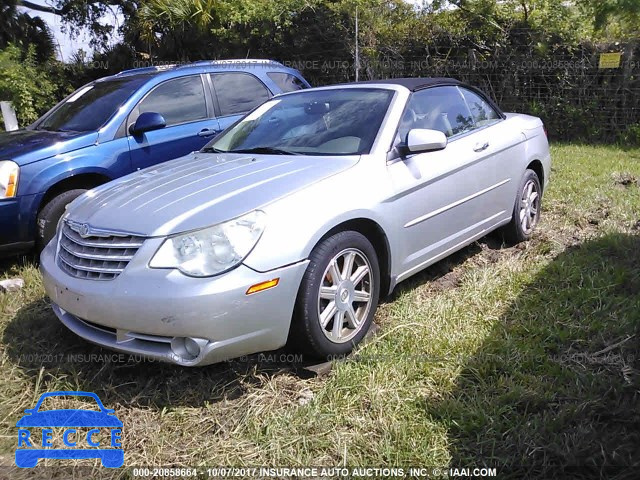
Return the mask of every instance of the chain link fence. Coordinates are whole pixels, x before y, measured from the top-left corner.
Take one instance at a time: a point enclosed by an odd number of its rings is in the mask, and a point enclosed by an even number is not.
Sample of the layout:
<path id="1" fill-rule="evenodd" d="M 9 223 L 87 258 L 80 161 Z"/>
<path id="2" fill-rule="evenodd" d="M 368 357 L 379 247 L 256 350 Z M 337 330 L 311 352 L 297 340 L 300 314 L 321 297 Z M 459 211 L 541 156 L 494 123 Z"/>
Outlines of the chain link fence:
<path id="1" fill-rule="evenodd" d="M 425 55 L 402 56 L 385 54 L 381 50 L 360 59 L 360 80 L 398 77 L 439 76 L 453 77 L 479 87 L 493 97 L 504 110 L 536 115 L 543 119 L 553 140 L 640 145 L 640 41 L 626 44 L 602 45 L 582 45 L 543 55 L 532 47 L 515 49 L 502 54 L 492 53 L 491 57 L 474 49 L 460 50 L 446 46 L 424 46 Z M 355 68 L 352 52 L 327 52 L 312 56 L 303 53 L 293 60 L 284 60 L 285 64 L 298 69 L 316 86 L 355 80 Z"/>

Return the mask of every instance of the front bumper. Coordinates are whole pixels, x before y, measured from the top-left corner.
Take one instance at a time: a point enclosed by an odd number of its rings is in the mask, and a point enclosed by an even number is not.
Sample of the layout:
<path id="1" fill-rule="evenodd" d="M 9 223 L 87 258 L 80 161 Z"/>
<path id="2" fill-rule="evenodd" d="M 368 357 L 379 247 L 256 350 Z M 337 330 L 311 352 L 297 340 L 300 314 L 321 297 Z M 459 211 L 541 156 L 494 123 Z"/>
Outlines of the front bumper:
<path id="1" fill-rule="evenodd" d="M 6 256 L 14 254 L 26 252 L 33 248 L 35 235 L 35 218 L 41 195 L 27 195 L 14 198 L 0 200 L 0 256 Z"/>
<path id="2" fill-rule="evenodd" d="M 194 278 L 186 276 L 176 270 L 149 268 L 147 263 L 164 239 L 146 240 L 134 258 L 116 279 L 104 281 L 75 278 L 63 271 L 56 263 L 56 241 L 51 242 L 42 253 L 40 266 L 46 291 L 52 302 L 54 311 L 60 320 L 73 332 L 91 342 L 118 351 L 187 366 L 205 365 L 257 352 L 278 349 L 286 343 L 297 292 L 308 261 L 304 261 L 267 272 L 257 272 L 244 265 L 218 277 L 206 278 Z M 196 338 L 201 346 L 200 353 L 195 358 L 177 353 L 170 343 L 176 338 Z M 279 277 L 279 282 L 276 287 L 246 296 L 249 286 Z"/>

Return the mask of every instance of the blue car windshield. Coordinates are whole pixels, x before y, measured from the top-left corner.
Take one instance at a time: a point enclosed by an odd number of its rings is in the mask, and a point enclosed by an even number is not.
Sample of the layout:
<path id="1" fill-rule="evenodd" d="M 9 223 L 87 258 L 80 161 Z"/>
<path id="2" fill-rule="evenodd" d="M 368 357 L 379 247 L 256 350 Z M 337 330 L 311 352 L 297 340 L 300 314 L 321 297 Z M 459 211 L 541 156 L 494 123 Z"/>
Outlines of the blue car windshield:
<path id="1" fill-rule="evenodd" d="M 60 131 L 72 131 L 85 132 L 98 130 L 112 117 L 123 104 L 141 85 L 147 81 L 148 77 L 137 76 L 92 83 L 82 87 L 60 103 L 48 114 L 33 125 L 36 130 Z"/>
<path id="2" fill-rule="evenodd" d="M 263 104 L 205 147 L 202 151 L 213 152 L 321 155 L 349 155 L 369 153 L 374 142 L 394 94 L 392 90 L 369 88 L 344 88 L 312 91 L 303 91 L 275 98 Z"/>

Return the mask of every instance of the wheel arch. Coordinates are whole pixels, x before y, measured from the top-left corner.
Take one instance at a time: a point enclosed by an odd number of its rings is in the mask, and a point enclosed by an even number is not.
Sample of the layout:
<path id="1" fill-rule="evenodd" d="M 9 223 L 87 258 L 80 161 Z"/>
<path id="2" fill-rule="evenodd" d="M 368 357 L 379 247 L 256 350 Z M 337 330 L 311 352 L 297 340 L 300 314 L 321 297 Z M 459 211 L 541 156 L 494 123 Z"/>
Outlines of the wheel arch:
<path id="1" fill-rule="evenodd" d="M 99 170 L 93 170 L 89 171 L 85 171 L 56 179 L 48 186 L 42 198 L 38 207 L 38 213 L 52 199 L 56 196 L 66 191 L 83 188 L 90 189 L 111 181 L 113 179 L 103 171 Z"/>
<path id="2" fill-rule="evenodd" d="M 337 233 L 345 231 L 355 231 L 361 234 L 370 241 L 374 248 L 378 257 L 378 261 L 380 268 L 381 285 L 380 292 L 380 296 L 386 296 L 389 291 L 391 283 L 391 247 L 387 236 L 383 228 L 375 221 L 369 218 L 361 217 L 342 221 L 331 228 L 315 243 L 314 248 L 319 244 L 326 239 Z"/>
<path id="3" fill-rule="evenodd" d="M 541 161 L 537 159 L 533 159 L 535 160 L 530 161 L 528 165 L 527 164 L 527 169 L 530 169 L 534 171 L 538 177 L 540 184 L 541 189 L 544 193 L 544 188 L 545 174 L 543 165 Z"/>

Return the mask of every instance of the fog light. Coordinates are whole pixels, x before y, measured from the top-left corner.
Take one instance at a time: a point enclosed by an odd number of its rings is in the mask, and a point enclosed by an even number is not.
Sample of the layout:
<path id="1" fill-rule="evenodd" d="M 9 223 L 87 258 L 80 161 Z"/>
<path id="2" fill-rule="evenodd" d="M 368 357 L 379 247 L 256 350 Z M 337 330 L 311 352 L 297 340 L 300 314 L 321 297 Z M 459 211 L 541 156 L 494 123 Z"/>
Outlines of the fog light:
<path id="1" fill-rule="evenodd" d="M 185 338 L 185 348 L 188 354 L 189 354 L 194 357 L 197 357 L 200 353 L 200 347 L 194 339 L 186 337 L 188 338 Z"/>
<path id="2" fill-rule="evenodd" d="M 185 360 L 193 360 L 199 356 L 203 347 L 209 342 L 205 339 L 186 337 L 174 337 L 171 342 L 171 348 L 174 354 Z"/>

